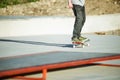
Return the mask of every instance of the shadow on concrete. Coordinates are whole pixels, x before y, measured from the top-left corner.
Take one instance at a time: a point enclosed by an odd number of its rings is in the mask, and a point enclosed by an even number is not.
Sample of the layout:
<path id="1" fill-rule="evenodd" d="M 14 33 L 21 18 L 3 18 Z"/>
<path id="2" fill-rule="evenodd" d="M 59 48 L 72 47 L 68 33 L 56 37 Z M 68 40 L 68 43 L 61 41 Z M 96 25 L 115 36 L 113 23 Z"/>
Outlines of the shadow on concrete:
<path id="1" fill-rule="evenodd" d="M 66 18 L 63 16 L 0 16 L 0 20 L 23 20 L 34 19 L 38 19 L 41 18 L 39 19 L 44 18 Z M 69 18 L 71 17 L 66 17 Z"/>
<path id="2" fill-rule="evenodd" d="M 18 40 L 5 39 L 0 39 L 0 41 L 9 42 L 22 43 L 26 44 L 39 45 L 52 46 L 63 47 L 67 47 L 72 48 L 72 44 L 64 44 L 52 43 L 42 42 L 34 41 L 30 41 Z"/>
<path id="3" fill-rule="evenodd" d="M 27 19 L 36 18 L 40 18 L 40 16 L 0 16 L 0 20 L 10 20 L 23 19 Z M 41 15 L 41 17 L 42 17 L 42 16 Z"/>

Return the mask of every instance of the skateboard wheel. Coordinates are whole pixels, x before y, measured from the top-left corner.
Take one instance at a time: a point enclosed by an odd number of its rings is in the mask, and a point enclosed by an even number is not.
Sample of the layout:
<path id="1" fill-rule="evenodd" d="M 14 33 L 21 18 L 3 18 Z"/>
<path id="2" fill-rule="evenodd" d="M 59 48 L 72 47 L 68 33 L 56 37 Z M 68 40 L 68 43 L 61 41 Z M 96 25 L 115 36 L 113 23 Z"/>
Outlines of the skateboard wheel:
<path id="1" fill-rule="evenodd" d="M 73 48 L 76 48 L 75 44 L 74 46 L 73 44 Z"/>
<path id="2" fill-rule="evenodd" d="M 88 46 L 90 46 L 89 42 L 87 45 Z"/>
<path id="3" fill-rule="evenodd" d="M 82 49 L 83 48 L 86 46 L 82 45 Z"/>
<path id="4" fill-rule="evenodd" d="M 88 43 L 84 43 L 84 46 L 89 46 L 89 44 Z"/>

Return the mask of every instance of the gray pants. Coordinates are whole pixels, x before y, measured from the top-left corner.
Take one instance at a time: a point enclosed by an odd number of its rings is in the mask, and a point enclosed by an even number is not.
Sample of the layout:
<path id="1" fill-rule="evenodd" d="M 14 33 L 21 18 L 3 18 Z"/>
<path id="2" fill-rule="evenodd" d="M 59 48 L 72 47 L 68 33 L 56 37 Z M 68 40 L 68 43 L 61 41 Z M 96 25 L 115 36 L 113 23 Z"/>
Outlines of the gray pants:
<path id="1" fill-rule="evenodd" d="M 73 6 L 73 11 L 75 16 L 75 20 L 73 32 L 73 37 L 72 38 L 76 37 L 80 37 L 81 36 L 81 32 L 86 19 L 85 8 L 84 6 L 74 5 Z"/>

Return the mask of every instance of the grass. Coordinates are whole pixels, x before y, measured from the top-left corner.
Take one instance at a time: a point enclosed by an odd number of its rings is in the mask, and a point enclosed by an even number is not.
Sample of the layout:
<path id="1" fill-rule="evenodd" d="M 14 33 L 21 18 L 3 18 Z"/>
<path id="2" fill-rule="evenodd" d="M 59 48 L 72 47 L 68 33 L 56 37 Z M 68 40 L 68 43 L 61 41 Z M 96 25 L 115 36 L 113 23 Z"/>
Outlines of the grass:
<path id="1" fill-rule="evenodd" d="M 39 1 L 37 0 L 0 0 L 0 8 L 3 8 L 8 6 L 9 5 L 13 5 L 25 3 Z"/>

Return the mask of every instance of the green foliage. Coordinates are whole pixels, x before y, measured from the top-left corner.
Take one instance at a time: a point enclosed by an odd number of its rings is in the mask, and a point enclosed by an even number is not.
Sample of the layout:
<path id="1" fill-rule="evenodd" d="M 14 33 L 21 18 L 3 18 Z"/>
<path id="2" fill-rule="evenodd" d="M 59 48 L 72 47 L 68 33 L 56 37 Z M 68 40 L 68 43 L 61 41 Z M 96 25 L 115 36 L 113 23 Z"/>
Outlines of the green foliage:
<path id="1" fill-rule="evenodd" d="M 6 7 L 8 5 L 13 5 L 25 3 L 39 1 L 37 0 L 0 0 L 0 8 Z"/>

